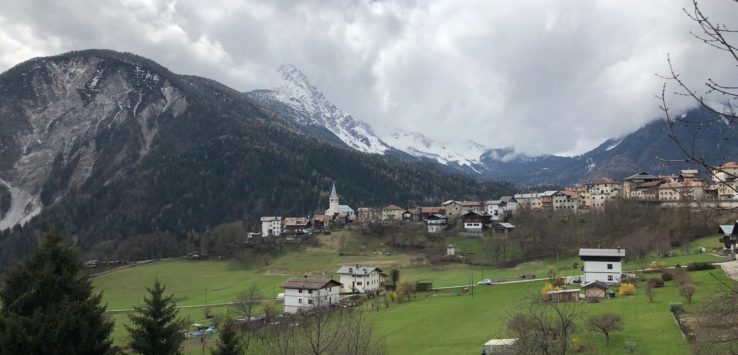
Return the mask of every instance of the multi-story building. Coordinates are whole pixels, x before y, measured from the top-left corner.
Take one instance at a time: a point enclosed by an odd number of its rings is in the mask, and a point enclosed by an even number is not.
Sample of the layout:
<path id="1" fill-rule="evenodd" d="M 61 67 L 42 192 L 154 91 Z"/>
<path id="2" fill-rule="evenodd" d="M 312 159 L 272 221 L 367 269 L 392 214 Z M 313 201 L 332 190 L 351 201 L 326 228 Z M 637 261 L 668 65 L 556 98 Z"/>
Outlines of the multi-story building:
<path id="1" fill-rule="evenodd" d="M 369 291 L 376 291 L 383 287 L 387 276 L 379 268 L 360 265 L 352 265 L 350 266 L 342 266 L 338 271 L 340 283 L 343 285 L 341 289 L 342 292 L 354 292 L 365 293 Z"/>
<path id="2" fill-rule="evenodd" d="M 300 311 L 307 311 L 316 307 L 326 307 L 332 304 L 338 304 L 340 291 L 342 284 L 334 280 L 326 278 L 309 278 L 306 276 L 301 279 L 292 279 L 288 281 L 283 285 L 284 291 L 284 312 L 289 313 L 296 313 Z"/>
<path id="3" fill-rule="evenodd" d="M 261 220 L 261 234 L 263 237 L 274 236 L 280 236 L 282 233 L 282 217 L 269 216 L 265 217 L 261 217 L 260 222 Z"/>

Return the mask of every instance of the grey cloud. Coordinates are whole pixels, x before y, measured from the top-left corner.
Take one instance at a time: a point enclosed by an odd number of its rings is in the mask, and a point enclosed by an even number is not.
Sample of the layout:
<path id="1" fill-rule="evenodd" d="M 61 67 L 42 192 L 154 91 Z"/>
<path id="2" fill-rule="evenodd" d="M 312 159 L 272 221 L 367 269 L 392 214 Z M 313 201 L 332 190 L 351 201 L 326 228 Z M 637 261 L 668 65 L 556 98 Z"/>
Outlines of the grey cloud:
<path id="1" fill-rule="evenodd" d="M 108 2 L 85 0 L 55 1 L 10 1 L 0 14 L 0 71 L 34 56 L 86 48 L 108 48 L 132 52 L 151 58 L 177 72 L 211 77 L 242 91 L 273 86 L 276 66 L 290 62 L 302 70 L 338 105 L 381 132 L 395 126 L 419 130 L 428 136 L 447 143 L 470 139 L 494 147 L 514 146 L 517 151 L 530 154 L 561 152 L 579 154 L 609 138 L 621 136 L 660 116 L 655 98 L 662 82 L 653 73 L 666 71 L 666 56 L 669 52 L 687 81 L 697 86 L 707 78 L 735 77 L 734 70 L 722 55 L 692 39 L 688 31 L 697 29 L 680 10 L 691 5 L 688 1 L 657 0 L 653 1 L 467 1 L 439 0 L 411 2 L 373 1 L 369 2 L 339 1 L 194 1 L 123 0 Z M 703 2 L 706 11 L 729 23 L 738 17 L 738 8 L 728 1 Z M 683 97 L 671 97 L 675 110 L 687 109 L 693 104 Z"/>

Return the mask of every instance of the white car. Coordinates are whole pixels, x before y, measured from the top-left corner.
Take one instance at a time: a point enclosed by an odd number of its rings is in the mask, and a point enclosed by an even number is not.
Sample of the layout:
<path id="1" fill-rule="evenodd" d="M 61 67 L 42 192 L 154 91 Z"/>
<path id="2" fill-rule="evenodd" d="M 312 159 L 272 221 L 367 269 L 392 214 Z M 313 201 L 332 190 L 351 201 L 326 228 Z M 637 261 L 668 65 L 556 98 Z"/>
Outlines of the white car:
<path id="1" fill-rule="evenodd" d="M 478 285 L 492 285 L 493 283 L 491 279 L 484 279 L 480 281 L 479 280 Z"/>

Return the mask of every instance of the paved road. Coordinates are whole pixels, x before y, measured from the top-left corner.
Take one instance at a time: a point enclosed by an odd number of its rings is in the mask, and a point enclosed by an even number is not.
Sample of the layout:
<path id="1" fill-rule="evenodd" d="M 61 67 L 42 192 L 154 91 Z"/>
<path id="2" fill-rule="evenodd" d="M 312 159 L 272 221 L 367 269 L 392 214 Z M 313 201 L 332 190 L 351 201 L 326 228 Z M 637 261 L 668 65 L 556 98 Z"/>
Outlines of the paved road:
<path id="1" fill-rule="evenodd" d="M 720 265 L 726 274 L 733 279 L 738 281 L 738 260 L 733 260 L 735 261 L 725 262 L 721 263 Z"/>

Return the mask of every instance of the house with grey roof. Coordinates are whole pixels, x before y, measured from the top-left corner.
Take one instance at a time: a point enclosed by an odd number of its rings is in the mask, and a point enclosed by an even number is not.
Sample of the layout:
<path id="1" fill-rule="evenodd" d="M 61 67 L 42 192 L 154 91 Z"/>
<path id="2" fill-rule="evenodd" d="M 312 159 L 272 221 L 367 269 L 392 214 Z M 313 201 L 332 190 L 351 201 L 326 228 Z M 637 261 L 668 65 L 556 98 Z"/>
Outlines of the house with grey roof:
<path id="1" fill-rule="evenodd" d="M 719 240 L 724 244 L 725 248 L 733 251 L 738 250 L 738 220 L 732 225 L 728 224 L 729 225 L 719 225 L 719 232 L 723 234 L 723 237 Z"/>
<path id="2" fill-rule="evenodd" d="M 339 297 L 340 289 L 342 284 L 330 278 L 310 278 L 306 276 L 304 278 L 288 280 L 283 286 L 284 290 L 284 312 L 289 313 L 296 313 L 300 311 L 307 311 L 316 307 L 326 307 L 332 304 L 339 304 Z"/>
<path id="3" fill-rule="evenodd" d="M 347 293 L 365 293 L 369 291 L 377 291 L 383 287 L 387 276 L 381 269 L 374 267 L 356 264 L 358 265 L 341 266 L 337 272 L 339 276 L 339 280 L 343 286 L 340 292 Z"/>
<path id="4" fill-rule="evenodd" d="M 625 256 L 625 249 L 621 248 L 604 249 L 598 248 L 594 249 L 582 248 L 579 251 L 579 256 L 583 262 L 584 279 L 581 282 L 586 283 L 596 281 L 600 281 L 609 284 L 616 284 L 621 281 L 622 273 L 622 260 Z"/>

